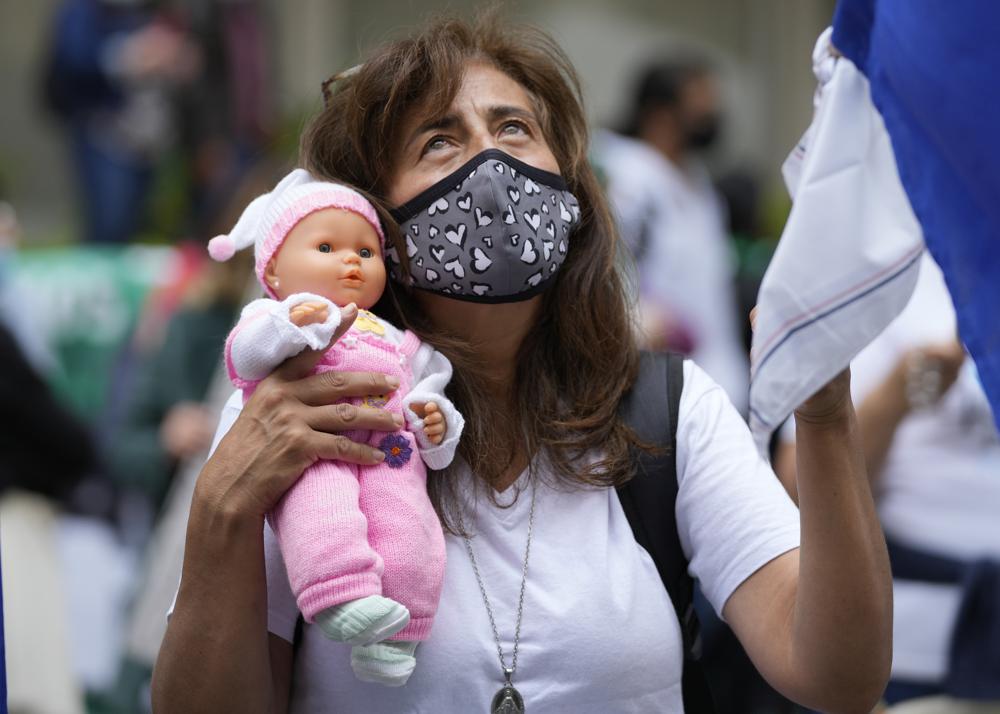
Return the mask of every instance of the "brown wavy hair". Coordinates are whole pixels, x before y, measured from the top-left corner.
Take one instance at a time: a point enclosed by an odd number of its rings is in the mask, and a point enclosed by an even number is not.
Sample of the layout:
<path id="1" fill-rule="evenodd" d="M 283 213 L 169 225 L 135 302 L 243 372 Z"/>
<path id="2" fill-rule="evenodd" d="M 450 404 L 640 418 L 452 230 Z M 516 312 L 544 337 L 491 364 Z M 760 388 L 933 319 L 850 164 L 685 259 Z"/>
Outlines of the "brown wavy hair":
<path id="1" fill-rule="evenodd" d="M 496 409 L 475 354 L 459 336 L 443 334 L 422 313 L 403 287 L 393 284 L 375 310 L 417 333 L 451 360 L 456 372 L 447 392 L 467 421 L 458 451 L 476 476 L 476 488 L 496 484 L 521 448 L 528 456 L 543 453 L 555 479 L 571 486 L 607 487 L 623 484 L 634 472 L 629 448 L 640 444 L 618 415 L 618 405 L 636 377 L 638 354 L 625 283 L 616 263 L 620 243 L 606 200 L 587 158 L 589 140 L 579 80 L 567 56 L 552 38 L 535 27 L 506 24 L 493 9 L 470 23 L 453 17 L 433 20 L 408 37 L 385 44 L 374 51 L 363 64 L 323 86 L 327 104 L 305 130 L 301 150 L 301 163 L 316 174 L 351 184 L 368 194 L 383 211 L 403 119 L 412 112 L 444 114 L 459 89 L 465 64 L 471 61 L 487 61 L 523 86 L 531 98 L 545 138 L 582 210 L 581 222 L 570 238 L 568 255 L 552 286 L 544 293 L 538 319 L 519 349 L 514 387 L 508 409 Z M 447 530 L 455 532 L 456 469 L 452 467 L 429 478 L 429 494 Z M 399 246 L 399 230 L 388 220 L 389 233 Z"/>

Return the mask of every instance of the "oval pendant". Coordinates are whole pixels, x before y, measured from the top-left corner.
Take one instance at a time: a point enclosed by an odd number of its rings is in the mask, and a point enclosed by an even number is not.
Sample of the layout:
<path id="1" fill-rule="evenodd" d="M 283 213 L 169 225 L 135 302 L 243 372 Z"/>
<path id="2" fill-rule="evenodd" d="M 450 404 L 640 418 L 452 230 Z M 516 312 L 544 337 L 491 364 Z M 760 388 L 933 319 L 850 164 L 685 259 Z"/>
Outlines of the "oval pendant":
<path id="1" fill-rule="evenodd" d="M 523 699 L 520 693 L 511 685 L 505 685 L 502 689 L 497 692 L 492 701 L 491 708 L 491 714 L 524 714 L 525 710 Z"/>

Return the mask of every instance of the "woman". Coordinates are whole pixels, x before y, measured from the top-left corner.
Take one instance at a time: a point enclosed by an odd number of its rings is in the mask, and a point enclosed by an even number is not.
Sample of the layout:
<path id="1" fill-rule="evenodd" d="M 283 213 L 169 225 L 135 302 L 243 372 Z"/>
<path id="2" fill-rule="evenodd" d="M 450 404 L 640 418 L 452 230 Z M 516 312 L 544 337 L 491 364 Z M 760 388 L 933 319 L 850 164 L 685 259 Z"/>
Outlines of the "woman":
<path id="1" fill-rule="evenodd" d="M 318 355 L 299 354 L 264 382 L 238 415 L 227 409 L 220 432 L 231 426 L 203 470 L 193 499 L 181 586 L 154 677 L 153 696 L 157 712 L 482 711 L 512 683 L 534 711 L 682 711 L 680 628 L 652 563 L 634 540 L 612 488 L 630 477 L 632 436 L 616 412 L 637 371 L 637 359 L 622 281 L 615 269 L 616 232 L 586 157 L 587 134 L 577 81 L 567 58 L 549 38 L 531 28 L 505 28 L 487 17 L 471 27 L 456 21 L 436 21 L 412 38 L 385 46 L 337 86 L 303 140 L 303 163 L 316 173 L 359 186 L 405 221 L 397 277 L 398 318 L 448 355 L 456 368 L 451 395 L 467 420 L 457 467 L 429 478 L 430 492 L 449 534 L 444 592 L 432 637 L 422 645 L 416 670 L 405 687 L 393 689 L 355 682 L 344 648 L 328 647 L 306 627 L 293 650 L 296 615 L 264 516 L 308 464 L 321 457 L 371 464 L 378 454 L 333 434 L 346 429 L 394 429 L 386 414 L 330 405 L 345 397 L 392 389 L 383 375 L 334 373 L 305 378 Z M 884 687 L 890 659 L 891 608 L 888 566 L 860 456 L 846 373 L 802 406 L 798 413 L 801 517 L 796 513 L 723 393 L 695 366 L 687 362 L 677 435 L 677 522 L 691 567 L 713 605 L 729 621 L 759 669 L 782 693 L 815 709 L 866 712 Z M 502 228 L 522 190 L 463 189 L 475 175 L 531 176 L 524 193 L 565 186 L 581 207 L 565 246 L 524 248 L 524 237 Z M 442 232 L 469 257 L 447 274 L 476 276 L 497 263 L 505 272 L 469 301 L 455 298 L 475 281 L 432 283 L 429 235 Z M 470 212 L 463 232 L 456 219 L 427 224 L 425 217 L 455 204 Z M 536 278 L 516 262 L 537 252 L 557 266 Z M 491 193 L 505 215 L 483 208 Z M 541 215 L 523 218 L 539 230 Z"/>

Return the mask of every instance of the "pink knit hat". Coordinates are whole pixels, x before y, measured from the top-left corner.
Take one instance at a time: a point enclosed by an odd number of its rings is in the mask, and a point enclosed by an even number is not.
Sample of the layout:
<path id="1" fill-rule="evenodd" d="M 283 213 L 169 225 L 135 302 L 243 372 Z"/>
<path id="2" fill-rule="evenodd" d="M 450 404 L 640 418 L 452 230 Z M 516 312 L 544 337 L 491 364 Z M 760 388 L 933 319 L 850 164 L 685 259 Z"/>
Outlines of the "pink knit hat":
<path id="1" fill-rule="evenodd" d="M 377 214 L 370 202 L 357 192 L 343 185 L 317 180 L 307 171 L 299 168 L 294 170 L 281 180 L 273 190 L 254 199 L 244 211 L 229 235 L 219 235 L 209 241 L 208 252 L 215 261 L 227 261 L 238 251 L 253 245 L 255 249 L 255 269 L 258 280 L 271 297 L 277 297 L 264 280 L 264 274 L 268 263 L 276 253 L 291 230 L 304 218 L 314 212 L 328 208 L 338 208 L 351 211 L 363 217 L 372 225 L 384 245 L 385 237 Z"/>

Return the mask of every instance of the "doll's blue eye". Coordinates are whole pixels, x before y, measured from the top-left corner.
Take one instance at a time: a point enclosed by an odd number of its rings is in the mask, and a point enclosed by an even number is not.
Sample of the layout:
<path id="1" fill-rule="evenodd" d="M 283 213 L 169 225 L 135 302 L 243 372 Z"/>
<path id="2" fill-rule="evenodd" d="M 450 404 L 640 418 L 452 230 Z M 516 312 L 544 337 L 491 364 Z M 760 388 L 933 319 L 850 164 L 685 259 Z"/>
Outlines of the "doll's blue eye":
<path id="1" fill-rule="evenodd" d="M 331 249 L 330 245 L 327 243 L 323 243 L 319 245 L 319 251 L 324 253 L 328 253 L 332 250 Z"/>
<path id="2" fill-rule="evenodd" d="M 360 249 L 359 254 L 362 258 L 370 258 L 373 256 L 373 252 L 367 248 Z"/>

